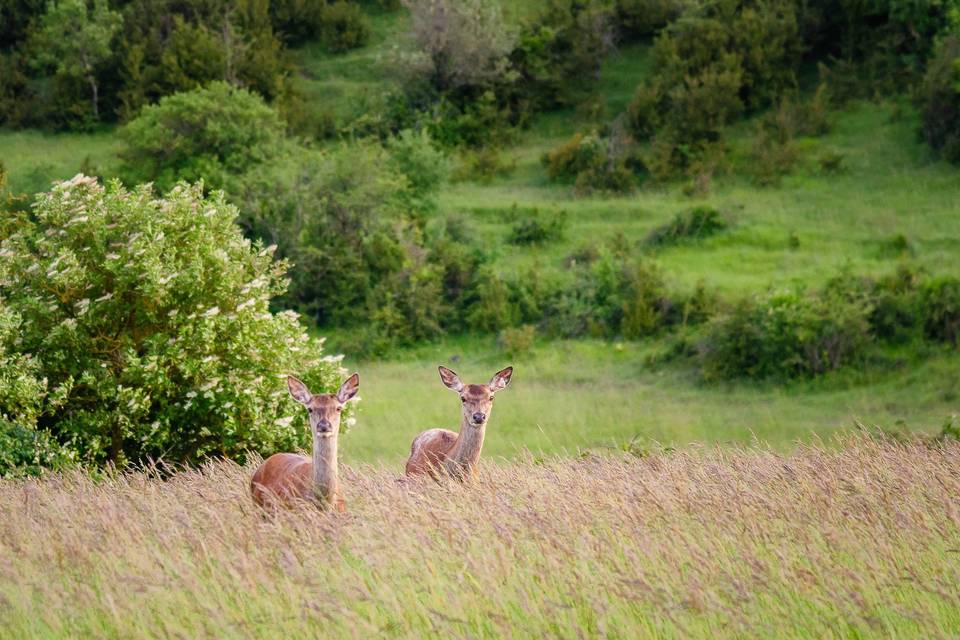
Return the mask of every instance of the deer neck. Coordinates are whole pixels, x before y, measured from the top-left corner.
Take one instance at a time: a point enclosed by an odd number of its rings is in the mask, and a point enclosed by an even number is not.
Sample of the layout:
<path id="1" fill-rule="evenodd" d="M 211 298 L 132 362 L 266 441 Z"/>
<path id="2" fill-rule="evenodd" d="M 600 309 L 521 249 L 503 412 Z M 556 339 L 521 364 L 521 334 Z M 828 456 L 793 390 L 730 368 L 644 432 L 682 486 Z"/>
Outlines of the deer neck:
<path id="1" fill-rule="evenodd" d="M 459 434 L 447 457 L 444 466 L 450 474 L 460 479 L 475 474 L 483 445 L 486 425 L 474 427 L 464 417 L 461 422 Z"/>
<path id="2" fill-rule="evenodd" d="M 313 450 L 313 469 L 314 489 L 318 498 L 328 503 L 336 503 L 340 495 L 337 454 L 337 436 L 323 438 L 315 436 Z"/>

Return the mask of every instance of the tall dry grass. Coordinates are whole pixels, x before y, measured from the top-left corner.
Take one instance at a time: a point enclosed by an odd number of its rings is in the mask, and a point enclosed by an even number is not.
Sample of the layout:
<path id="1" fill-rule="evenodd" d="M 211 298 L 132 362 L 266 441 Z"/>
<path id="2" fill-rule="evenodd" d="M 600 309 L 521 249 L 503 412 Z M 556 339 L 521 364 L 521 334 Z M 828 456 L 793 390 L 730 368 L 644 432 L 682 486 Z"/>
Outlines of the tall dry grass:
<path id="1" fill-rule="evenodd" d="M 960 444 L 932 446 L 855 439 L 836 447 L 800 447 L 787 456 L 762 449 L 697 449 L 651 455 L 483 464 L 479 484 L 398 483 L 393 470 L 364 468 L 344 473 L 349 515 L 328 515 L 307 506 L 264 519 L 247 495 L 251 468 L 222 461 L 163 480 L 142 471 L 95 479 L 78 472 L 42 480 L 0 481 L 0 638 L 68 637 L 478 637 L 956 637 L 960 630 Z"/>

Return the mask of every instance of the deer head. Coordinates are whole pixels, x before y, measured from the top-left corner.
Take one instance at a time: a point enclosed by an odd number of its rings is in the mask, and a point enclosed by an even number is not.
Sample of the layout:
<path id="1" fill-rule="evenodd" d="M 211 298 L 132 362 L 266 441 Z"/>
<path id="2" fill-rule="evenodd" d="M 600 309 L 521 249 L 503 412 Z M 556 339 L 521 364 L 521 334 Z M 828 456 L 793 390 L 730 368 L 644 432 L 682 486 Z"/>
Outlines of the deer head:
<path id="1" fill-rule="evenodd" d="M 339 432 L 342 410 L 345 404 L 356 395 L 359 389 L 359 375 L 355 373 L 343 382 L 336 394 L 312 394 L 303 382 L 290 375 L 287 380 L 289 392 L 293 398 L 305 406 L 308 412 L 310 428 L 315 440 L 324 439 L 336 439 Z"/>
<path id="2" fill-rule="evenodd" d="M 497 372 L 487 384 L 474 384 L 464 385 L 455 372 L 440 365 L 439 371 L 442 382 L 448 388 L 458 393 L 460 397 L 462 406 L 462 424 L 479 429 L 484 427 L 490 416 L 492 409 L 495 393 L 505 388 L 510 382 L 513 371 L 512 366 Z"/>

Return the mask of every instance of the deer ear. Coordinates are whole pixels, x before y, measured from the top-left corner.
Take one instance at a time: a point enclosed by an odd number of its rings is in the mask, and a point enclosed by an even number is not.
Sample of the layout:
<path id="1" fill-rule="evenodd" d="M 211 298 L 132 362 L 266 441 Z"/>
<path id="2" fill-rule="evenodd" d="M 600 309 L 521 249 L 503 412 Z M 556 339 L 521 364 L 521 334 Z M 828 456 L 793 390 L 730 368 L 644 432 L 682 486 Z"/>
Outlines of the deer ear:
<path id="1" fill-rule="evenodd" d="M 457 374 L 453 371 L 440 365 L 438 368 L 441 379 L 444 385 L 450 389 L 459 393 L 464 387 Z"/>
<path id="2" fill-rule="evenodd" d="M 493 375 L 488 385 L 492 392 L 496 392 L 501 390 L 507 386 L 511 379 L 513 371 L 513 366 L 509 366 Z"/>
<path id="3" fill-rule="evenodd" d="M 342 405 L 354 397 L 358 393 L 359 387 L 359 375 L 356 372 L 343 382 L 336 395 L 337 399 Z"/>
<path id="4" fill-rule="evenodd" d="M 304 383 L 292 375 L 287 377 L 287 384 L 289 392 L 294 399 L 302 404 L 306 405 L 311 400 L 312 395 Z"/>

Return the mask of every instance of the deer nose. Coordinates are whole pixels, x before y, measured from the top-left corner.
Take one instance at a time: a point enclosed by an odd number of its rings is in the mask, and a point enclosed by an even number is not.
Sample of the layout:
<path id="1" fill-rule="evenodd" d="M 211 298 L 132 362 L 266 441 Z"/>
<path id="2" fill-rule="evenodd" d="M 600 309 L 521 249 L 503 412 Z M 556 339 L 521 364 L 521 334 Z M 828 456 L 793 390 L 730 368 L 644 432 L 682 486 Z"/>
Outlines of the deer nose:
<path id="1" fill-rule="evenodd" d="M 483 423 L 486 417 L 484 413 L 480 412 L 474 412 L 472 416 L 473 421 L 475 424 L 479 424 Z"/>
<path id="2" fill-rule="evenodd" d="M 330 433 L 332 430 L 332 426 L 328 419 L 322 419 L 317 422 L 316 428 L 318 433 Z"/>

